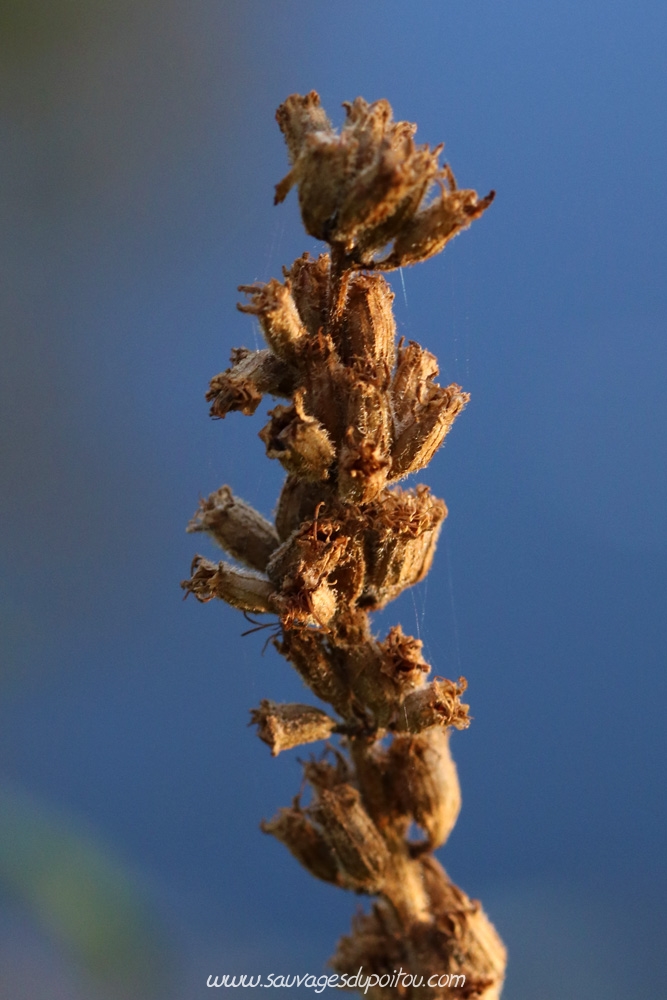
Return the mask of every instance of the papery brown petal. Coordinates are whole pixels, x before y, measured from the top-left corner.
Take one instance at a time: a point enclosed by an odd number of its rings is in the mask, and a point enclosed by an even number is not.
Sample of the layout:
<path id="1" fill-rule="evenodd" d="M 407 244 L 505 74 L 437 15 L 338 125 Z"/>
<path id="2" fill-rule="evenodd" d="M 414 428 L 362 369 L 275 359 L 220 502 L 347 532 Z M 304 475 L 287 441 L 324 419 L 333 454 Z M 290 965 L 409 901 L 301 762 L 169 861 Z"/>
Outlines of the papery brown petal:
<path id="1" fill-rule="evenodd" d="M 281 808 L 273 820 L 261 822 L 262 831 L 275 837 L 285 845 L 296 859 L 314 876 L 324 881 L 336 884 L 340 883 L 338 867 L 334 853 L 320 830 L 313 824 L 299 807 L 296 805 L 290 808 Z"/>

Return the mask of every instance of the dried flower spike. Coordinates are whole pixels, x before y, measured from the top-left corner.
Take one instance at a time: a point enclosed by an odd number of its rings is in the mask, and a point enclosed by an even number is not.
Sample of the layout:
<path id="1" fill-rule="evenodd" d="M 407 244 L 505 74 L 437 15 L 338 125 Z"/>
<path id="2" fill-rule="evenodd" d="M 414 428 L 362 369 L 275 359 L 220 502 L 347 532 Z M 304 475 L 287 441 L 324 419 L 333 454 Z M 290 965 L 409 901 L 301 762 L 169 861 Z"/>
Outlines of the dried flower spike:
<path id="1" fill-rule="evenodd" d="M 494 198 L 458 188 L 450 167 L 439 165 L 440 149 L 414 144 L 415 125 L 394 121 L 388 101 L 350 103 L 341 132 L 335 132 L 315 93 L 289 96 L 276 115 L 287 144 L 291 168 L 275 190 L 277 203 L 296 185 L 305 230 L 329 244 L 330 252 L 314 259 L 304 254 L 279 279 L 240 287 L 249 300 L 238 308 L 257 317 L 268 346 L 263 351 L 234 350 L 230 368 L 212 380 L 207 396 L 214 418 L 235 410 L 251 415 L 265 395 L 287 399 L 273 408 L 260 435 L 270 458 L 277 458 L 288 472 L 273 524 L 224 486 L 202 502 L 187 530 L 206 533 L 243 567 L 196 557 L 184 590 L 203 602 L 217 597 L 246 612 L 270 612 L 278 617 L 274 647 L 293 665 L 312 695 L 329 705 L 334 715 L 309 705 L 262 701 L 251 718 L 274 755 L 298 745 L 335 738 L 322 757 L 303 763 L 307 805 L 298 798 L 261 827 L 284 844 L 302 865 L 322 881 L 378 897 L 371 911 L 354 919 L 351 935 L 342 938 L 331 964 L 339 972 L 354 975 L 360 966 L 378 981 L 366 995 L 397 1000 L 498 999 L 504 978 L 506 950 L 480 906 L 454 886 L 431 853 L 448 838 L 460 809 L 460 788 L 449 746 L 449 731 L 469 726 L 468 706 L 461 702 L 466 680 L 427 679 L 430 668 L 421 655 L 421 643 L 395 626 L 383 641 L 373 635 L 368 615 L 426 576 L 448 508 L 423 485 L 404 491 L 395 482 L 427 466 L 470 397 L 457 385 L 439 386 L 437 359 L 415 342 L 397 345 L 390 286 L 380 273 L 427 259 L 484 212 Z M 394 977 L 399 966 L 423 987 Z"/>

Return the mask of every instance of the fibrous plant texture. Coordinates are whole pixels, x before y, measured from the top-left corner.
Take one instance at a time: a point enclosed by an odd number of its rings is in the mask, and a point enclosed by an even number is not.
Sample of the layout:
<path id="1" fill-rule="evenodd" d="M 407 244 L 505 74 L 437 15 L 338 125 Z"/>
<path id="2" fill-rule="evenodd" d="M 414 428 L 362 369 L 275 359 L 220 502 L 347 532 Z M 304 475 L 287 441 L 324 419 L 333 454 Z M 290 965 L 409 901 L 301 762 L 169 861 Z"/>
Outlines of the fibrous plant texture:
<path id="1" fill-rule="evenodd" d="M 468 727 L 468 706 L 461 702 L 466 680 L 426 679 L 431 669 L 422 656 L 422 644 L 395 625 L 383 639 L 374 634 L 368 617 L 428 573 L 447 508 L 424 484 L 407 489 L 396 484 L 429 463 L 469 398 L 459 385 L 439 385 L 436 357 L 415 342 L 396 342 L 391 289 L 381 272 L 426 260 L 487 209 L 493 197 L 458 188 L 450 168 L 439 165 L 440 150 L 414 144 L 415 125 L 394 121 L 387 101 L 346 103 L 342 131 L 335 132 L 315 93 L 289 96 L 276 115 L 288 147 L 291 169 L 275 190 L 277 203 L 296 185 L 305 230 L 331 248 L 316 259 L 304 254 L 277 280 L 240 287 L 248 300 L 238 308 L 257 317 L 268 346 L 263 350 L 234 349 L 230 368 L 212 380 L 207 396 L 213 417 L 254 412 L 265 395 L 283 398 L 260 433 L 269 457 L 280 461 L 288 473 L 271 523 L 225 486 L 202 502 L 188 530 L 208 533 L 236 562 L 212 562 L 198 555 L 184 589 L 203 602 L 218 598 L 245 612 L 277 615 L 279 632 L 272 642 L 329 710 L 265 700 L 251 714 L 261 737 L 275 753 L 325 739 L 325 751 L 304 763 L 304 790 L 264 826 L 317 878 L 375 898 L 370 908 L 355 917 L 350 935 L 342 937 L 331 963 L 338 974 L 373 976 L 369 998 L 498 998 L 506 962 L 503 944 L 480 906 L 452 883 L 434 856 L 455 825 L 460 805 L 459 783 L 449 748 L 449 729 Z"/>

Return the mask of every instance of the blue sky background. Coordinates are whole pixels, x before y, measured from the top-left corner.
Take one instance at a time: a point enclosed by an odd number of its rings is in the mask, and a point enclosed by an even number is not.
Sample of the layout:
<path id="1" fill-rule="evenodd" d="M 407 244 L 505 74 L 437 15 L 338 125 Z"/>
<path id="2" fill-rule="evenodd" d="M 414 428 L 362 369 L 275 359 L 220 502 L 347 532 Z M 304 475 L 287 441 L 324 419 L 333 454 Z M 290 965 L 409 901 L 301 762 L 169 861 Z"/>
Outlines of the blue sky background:
<path id="1" fill-rule="evenodd" d="M 236 345 L 258 346 L 252 320 L 235 312 L 236 285 L 269 278 L 315 243 L 302 230 L 294 195 L 274 209 L 273 186 L 286 172 L 286 154 L 272 115 L 287 94 L 317 89 L 336 123 L 345 99 L 388 97 L 398 118 L 418 122 L 420 141 L 441 142 L 461 185 L 499 192 L 491 210 L 440 257 L 394 278 L 399 330 L 439 355 L 443 380 L 462 382 L 473 400 L 423 479 L 447 501 L 451 513 L 429 579 L 378 616 L 379 631 L 397 621 L 422 638 L 436 674 L 468 677 L 474 725 L 452 742 L 463 786 L 463 813 L 440 857 L 455 881 L 483 902 L 510 947 L 507 1000 L 605 1000 L 664 992 L 660 947 L 667 929 L 665 671 L 667 572 L 665 190 L 667 9 L 663 3 L 385 2 L 150 1 L 28 3 L 2 13 L 0 50 L 1 414 L 2 482 L 0 752 L 0 912 L 0 992 L 15 1000 L 199 999 L 211 972 L 320 972 L 359 901 L 311 879 L 257 825 L 299 790 L 299 768 L 290 753 L 275 761 L 247 727 L 248 711 L 263 697 L 299 701 L 304 692 L 289 668 L 230 608 L 182 601 L 178 585 L 202 541 L 183 532 L 199 498 L 225 482 L 269 515 L 283 476 L 256 437 L 265 413 L 210 422 L 202 393 Z M 126 940 L 109 932 L 131 913 L 142 929 Z"/>

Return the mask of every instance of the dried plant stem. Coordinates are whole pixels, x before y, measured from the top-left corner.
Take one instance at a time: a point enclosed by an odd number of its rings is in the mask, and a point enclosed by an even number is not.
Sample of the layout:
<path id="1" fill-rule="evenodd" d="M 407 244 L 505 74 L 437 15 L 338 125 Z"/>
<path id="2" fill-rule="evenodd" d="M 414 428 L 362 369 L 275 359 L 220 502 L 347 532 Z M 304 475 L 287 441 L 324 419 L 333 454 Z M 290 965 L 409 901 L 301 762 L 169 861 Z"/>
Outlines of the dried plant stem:
<path id="1" fill-rule="evenodd" d="M 372 633 L 368 615 L 426 576 L 447 507 L 423 486 L 403 491 L 396 482 L 427 465 L 469 398 L 458 385 L 439 386 L 436 358 L 414 342 L 397 344 L 390 287 L 380 273 L 429 258 L 487 208 L 493 197 L 457 188 L 451 170 L 438 164 L 440 150 L 413 144 L 414 125 L 393 121 L 387 101 L 351 103 L 340 135 L 334 131 L 315 93 L 290 96 L 276 114 L 290 154 L 291 170 L 275 191 L 277 202 L 296 184 L 306 231 L 330 244 L 330 254 L 298 258 L 280 281 L 241 287 L 250 300 L 239 309 L 257 315 L 268 345 L 265 351 L 234 350 L 230 368 L 213 379 L 207 395 L 215 418 L 234 410 L 252 414 L 265 394 L 282 397 L 260 434 L 270 457 L 279 459 L 288 473 L 272 524 L 224 486 L 202 503 L 188 530 L 206 532 L 242 566 L 197 557 L 184 588 L 203 602 L 217 597 L 242 610 L 277 615 L 281 634 L 272 641 L 314 694 L 333 709 L 333 715 L 312 706 L 264 701 L 251 717 L 272 753 L 335 736 L 339 742 L 303 765 L 308 798 L 301 795 L 262 827 L 279 839 L 308 870 L 324 881 L 376 897 L 371 910 L 354 918 L 351 934 L 341 939 L 331 965 L 342 975 L 354 976 L 360 967 L 378 981 L 366 994 L 376 998 L 499 998 L 506 961 L 504 946 L 481 908 L 451 882 L 432 854 L 446 840 L 458 817 L 461 790 L 449 748 L 449 729 L 469 726 L 467 707 L 461 701 L 466 681 L 425 680 L 430 668 L 421 655 L 422 643 L 395 626 L 382 641 Z"/>

